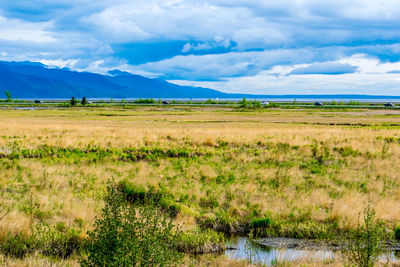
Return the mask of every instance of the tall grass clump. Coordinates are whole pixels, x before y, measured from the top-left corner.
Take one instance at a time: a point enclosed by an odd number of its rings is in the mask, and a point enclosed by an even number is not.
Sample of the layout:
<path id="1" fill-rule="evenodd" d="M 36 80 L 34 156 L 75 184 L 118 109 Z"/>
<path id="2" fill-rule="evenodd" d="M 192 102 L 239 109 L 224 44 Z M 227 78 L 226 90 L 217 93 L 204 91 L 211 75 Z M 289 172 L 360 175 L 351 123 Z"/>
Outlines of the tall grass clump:
<path id="1" fill-rule="evenodd" d="M 258 218 L 254 219 L 250 222 L 250 226 L 252 230 L 254 230 L 256 235 L 259 235 L 266 231 L 267 228 L 271 227 L 272 223 L 272 220 L 268 217 L 264 218 Z"/>
<path id="2" fill-rule="evenodd" d="M 107 194 L 105 198 L 105 205 L 102 211 L 101 217 L 97 219 L 93 230 L 88 233 L 89 239 L 83 247 L 83 256 L 80 260 L 81 266 L 166 266 L 178 263 L 182 256 L 176 249 L 179 240 L 180 232 L 173 225 L 171 219 L 162 212 L 153 206 L 139 206 L 129 203 L 121 193 L 114 186 L 110 185 L 107 189 Z"/>
<path id="3" fill-rule="evenodd" d="M 41 223 L 36 225 L 36 227 L 32 229 L 32 234 L 28 236 L 21 234 L 14 235 L 10 233 L 0 239 L 0 253 L 9 258 L 17 258 L 21 259 L 26 257 L 28 255 L 36 252 L 54 259 L 66 259 L 79 250 L 82 243 L 82 239 L 80 236 L 80 232 L 75 229 L 58 229 L 51 225 Z"/>
<path id="4" fill-rule="evenodd" d="M 33 252 L 35 249 L 35 241 L 34 239 L 30 237 L 26 237 L 20 234 L 14 235 L 10 235 L 10 234 L 0 239 L 0 251 L 3 255 L 7 257 L 18 258 L 23 258 L 29 253 Z"/>
<path id="5" fill-rule="evenodd" d="M 134 205 L 154 205 L 158 207 L 163 211 L 167 212 L 169 216 L 174 218 L 178 215 L 179 211 L 179 206 L 175 202 L 171 194 L 160 189 L 156 189 L 151 187 L 147 190 L 143 186 L 138 186 L 125 180 L 122 181 L 117 184 L 117 189 L 128 202 Z"/>

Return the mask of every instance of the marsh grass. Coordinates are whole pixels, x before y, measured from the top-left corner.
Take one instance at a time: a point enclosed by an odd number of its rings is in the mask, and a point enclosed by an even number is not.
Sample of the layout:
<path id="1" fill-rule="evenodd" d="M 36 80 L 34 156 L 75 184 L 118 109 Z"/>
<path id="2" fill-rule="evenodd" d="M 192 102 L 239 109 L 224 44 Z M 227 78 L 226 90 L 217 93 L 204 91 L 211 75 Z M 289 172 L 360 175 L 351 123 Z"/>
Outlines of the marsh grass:
<path id="1" fill-rule="evenodd" d="M 231 108 L 204 107 L 185 110 L 177 108 L 151 107 L 107 108 L 77 107 L 69 110 L 0 111 L 0 241 L 12 243 L 14 238 L 29 241 L 38 225 L 46 225 L 65 235 L 74 230 L 78 239 L 86 238 L 86 232 L 92 229 L 95 218 L 102 210 L 107 180 L 114 180 L 128 199 L 137 204 L 147 198 L 156 203 L 189 233 L 210 229 L 230 234 L 249 233 L 252 220 L 270 218 L 271 224 L 257 228 L 258 235 L 306 238 L 333 238 L 343 232 L 353 231 L 358 225 L 357 217 L 369 195 L 375 205 L 377 218 L 381 220 L 386 228 L 392 231 L 400 221 L 400 153 L 398 124 L 400 117 L 394 110 L 375 111 L 355 110 L 350 111 L 309 109 L 301 110 L 262 109 L 255 111 L 243 109 L 239 111 Z"/>

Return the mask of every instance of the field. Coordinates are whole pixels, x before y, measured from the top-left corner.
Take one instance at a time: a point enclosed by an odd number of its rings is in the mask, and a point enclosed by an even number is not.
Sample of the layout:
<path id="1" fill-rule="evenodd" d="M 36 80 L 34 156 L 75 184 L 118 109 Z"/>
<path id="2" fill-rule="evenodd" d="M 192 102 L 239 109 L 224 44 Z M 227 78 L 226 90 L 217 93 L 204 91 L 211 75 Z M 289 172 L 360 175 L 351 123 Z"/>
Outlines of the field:
<path id="1" fill-rule="evenodd" d="M 389 232 L 393 231 L 400 221 L 400 110 L 372 109 L 247 109 L 224 107 L 135 106 L 130 108 L 116 107 L 99 107 L 32 110 L 0 110 L 0 242 L 25 242 L 31 237 L 53 240 L 73 235 L 78 241 L 84 239 L 88 230 L 92 229 L 95 217 L 100 213 L 107 184 L 113 182 L 136 192 L 156 193 L 163 196 L 159 206 L 174 214 L 174 220 L 185 232 L 208 232 L 210 242 L 219 238 L 206 229 L 225 234 L 245 235 L 250 231 L 252 222 L 268 217 L 271 225 L 265 235 L 304 238 L 328 239 L 355 228 L 366 203 L 370 201 Z M 21 265 L 43 260 L 42 256 L 23 247 L 24 260 L 0 258 L 3 263 Z M 62 262 L 50 260 L 60 264 L 77 264 L 72 251 L 72 256 Z M 36 235 L 39 229 L 46 228 L 47 236 Z"/>

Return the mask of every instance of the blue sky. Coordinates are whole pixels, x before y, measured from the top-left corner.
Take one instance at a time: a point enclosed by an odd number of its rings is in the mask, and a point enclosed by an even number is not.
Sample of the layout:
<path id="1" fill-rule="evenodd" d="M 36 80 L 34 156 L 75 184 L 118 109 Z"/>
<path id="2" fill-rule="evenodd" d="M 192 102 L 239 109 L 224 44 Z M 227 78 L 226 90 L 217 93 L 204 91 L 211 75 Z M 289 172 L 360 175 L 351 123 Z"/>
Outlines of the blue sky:
<path id="1" fill-rule="evenodd" d="M 150 77 L 159 77 L 178 84 L 202 86 L 229 92 L 268 94 L 323 94 L 344 93 L 351 94 L 400 95 L 400 1 L 343 0 L 329 1 L 305 0 L 164 0 L 17 0 L 19 1 L 0 1 L 0 60 L 15 61 L 39 61 L 50 66 L 65 67 L 75 70 L 103 73 L 116 69 Z"/>

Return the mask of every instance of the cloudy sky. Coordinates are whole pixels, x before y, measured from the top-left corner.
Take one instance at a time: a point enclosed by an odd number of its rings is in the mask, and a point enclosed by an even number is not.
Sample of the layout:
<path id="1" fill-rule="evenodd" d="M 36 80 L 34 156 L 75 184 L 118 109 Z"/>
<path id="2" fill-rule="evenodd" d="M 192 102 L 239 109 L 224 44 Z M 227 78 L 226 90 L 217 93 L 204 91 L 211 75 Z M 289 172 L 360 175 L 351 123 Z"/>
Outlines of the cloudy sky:
<path id="1" fill-rule="evenodd" d="M 17 0 L 19 1 L 0 1 L 0 60 L 13 61 L 39 61 L 50 66 L 65 67 L 75 70 L 102 73 L 117 69 L 150 77 L 158 77 L 180 84 L 202 86 L 229 92 L 268 94 L 315 94 L 350 93 L 384 95 L 400 95 L 400 0 L 278 0 L 67 0 Z"/>

